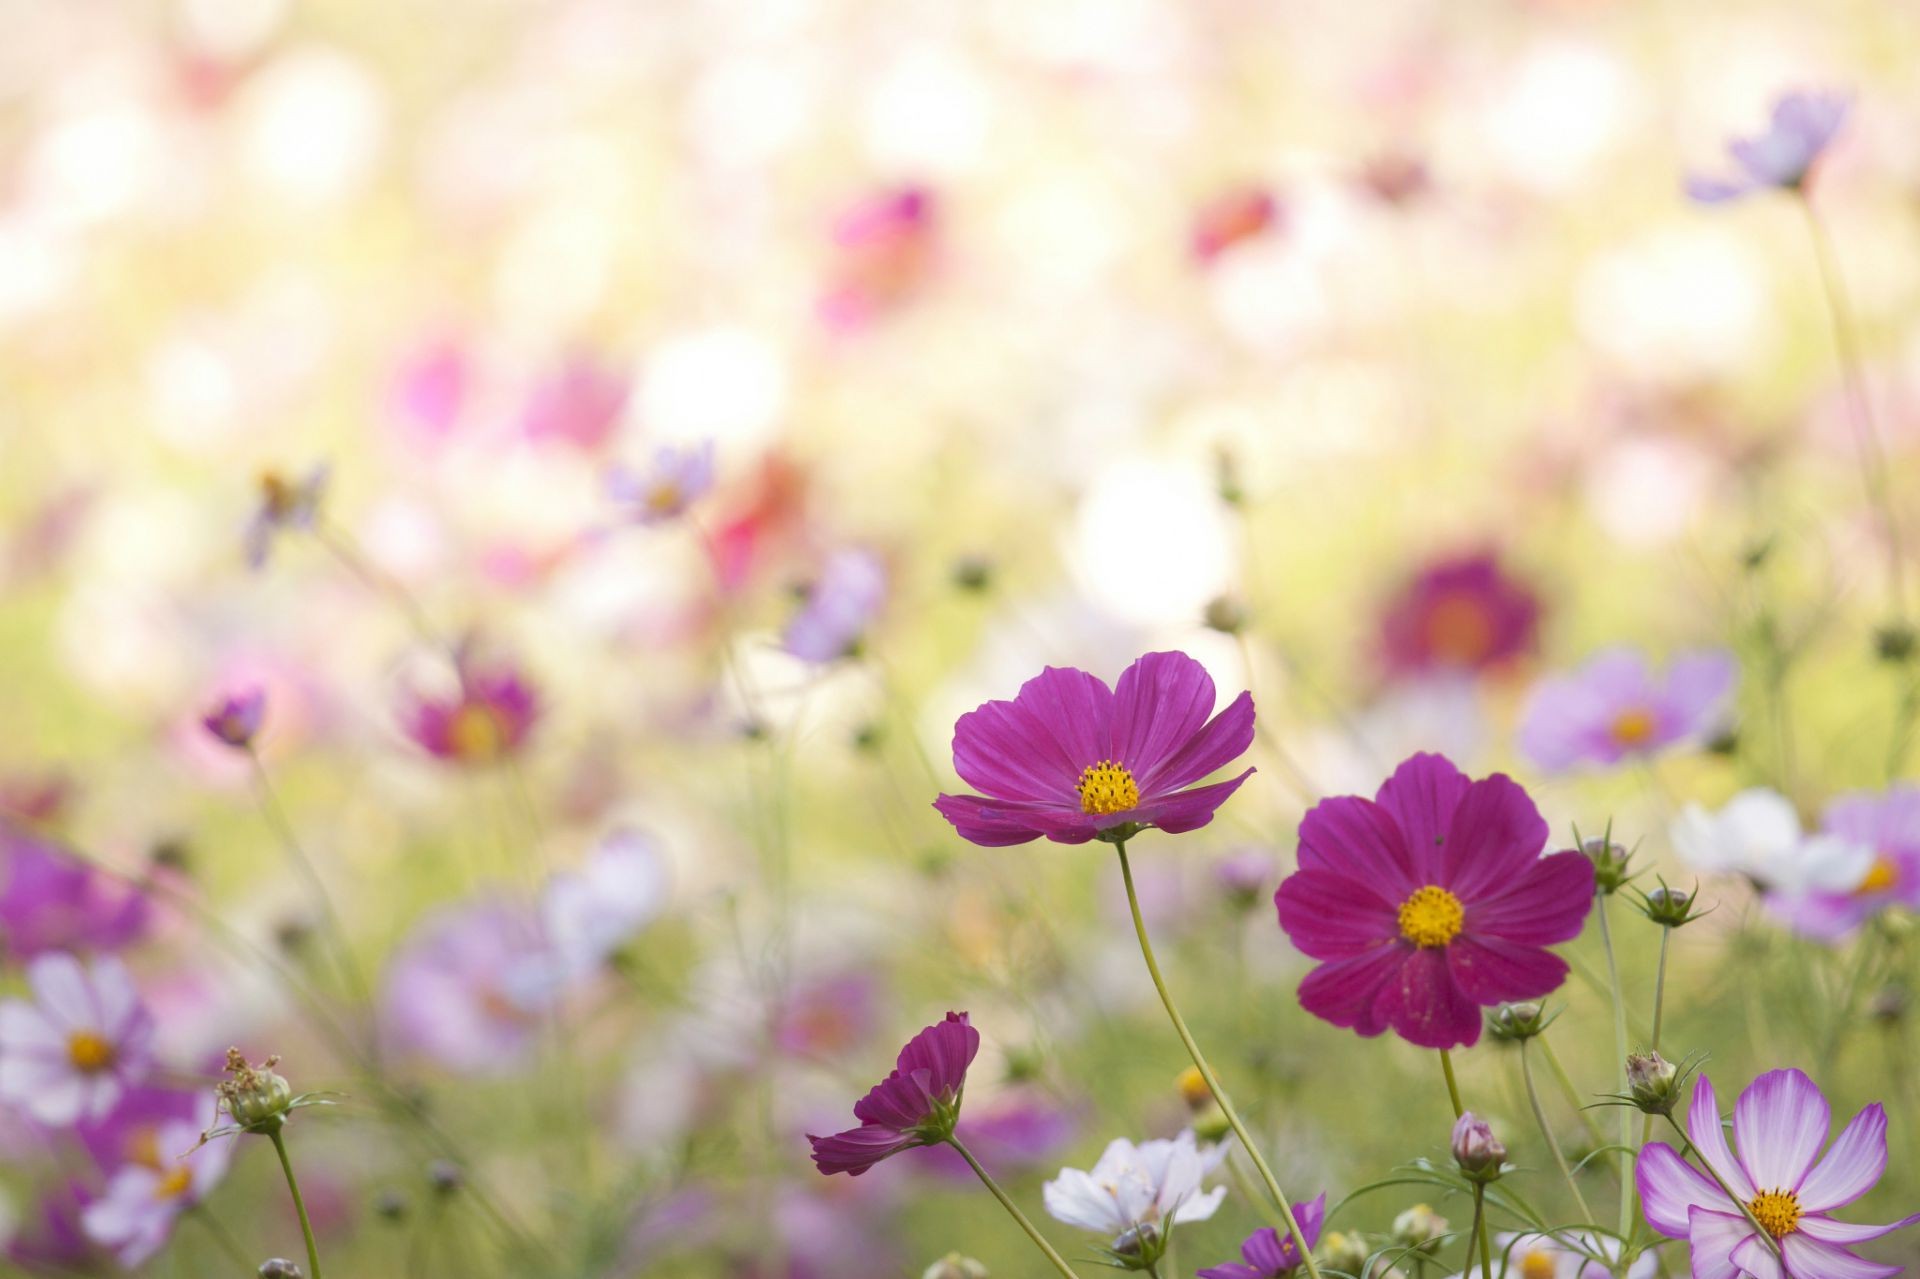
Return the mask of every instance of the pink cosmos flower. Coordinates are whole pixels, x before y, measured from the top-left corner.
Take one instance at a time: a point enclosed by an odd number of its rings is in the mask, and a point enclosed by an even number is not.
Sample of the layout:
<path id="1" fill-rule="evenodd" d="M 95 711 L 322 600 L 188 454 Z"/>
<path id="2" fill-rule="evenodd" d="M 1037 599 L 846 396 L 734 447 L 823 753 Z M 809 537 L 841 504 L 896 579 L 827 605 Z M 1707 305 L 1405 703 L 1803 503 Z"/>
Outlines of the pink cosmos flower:
<path id="1" fill-rule="evenodd" d="M 232 1143 L 224 1140 L 200 1144 L 201 1134 L 216 1124 L 213 1098 L 209 1093 L 195 1118 L 160 1124 L 151 1151 L 113 1172 L 101 1197 L 86 1207 L 81 1219 L 88 1238 L 113 1251 L 122 1266 L 132 1269 L 141 1265 L 164 1246 L 180 1213 L 200 1204 L 224 1176 L 232 1156 Z"/>
<path id="2" fill-rule="evenodd" d="M 1672 745 L 1702 743 L 1725 726 L 1729 703 L 1739 675 L 1733 655 L 1716 649 L 1675 657 L 1657 677 L 1639 652 L 1617 647 L 1596 654 L 1580 670 L 1543 679 L 1530 694 L 1519 732 L 1520 748 L 1539 768 L 1561 772 L 1581 763 L 1613 764 L 1628 756 L 1647 756 Z"/>
<path id="3" fill-rule="evenodd" d="M 52 842 L 0 819 L 0 941 L 8 957 L 18 962 L 54 951 L 93 952 L 120 950 L 145 937 L 153 922 L 150 900 L 137 889 L 91 867 Z"/>
<path id="4" fill-rule="evenodd" d="M 1282 883 L 1275 896 L 1281 926 L 1298 950 L 1322 962 L 1299 987 L 1300 1004 L 1316 1016 L 1370 1037 L 1390 1029 L 1417 1046 L 1443 1049 L 1474 1044 L 1481 1034 L 1481 1006 L 1543 996 L 1561 985 L 1569 966 L 1543 947 L 1578 936 L 1593 896 L 1593 869 L 1583 854 L 1569 851 L 1541 857 L 1548 829 L 1525 790 L 1503 774 L 1471 781 L 1443 756 L 1418 753 L 1401 764 L 1370 801 L 1354 795 L 1323 800 L 1300 824 L 1299 869 Z"/>
<path id="5" fill-rule="evenodd" d="M 1849 891 L 1837 892 L 1814 888 L 1800 894 L 1774 893 L 1768 897 L 1769 908 L 1802 934 L 1827 941 L 1838 940 L 1890 905 L 1920 908 L 1920 788 L 1902 784 L 1880 795 L 1858 794 L 1838 798 L 1826 810 L 1823 825 L 1825 834 L 1851 850 L 1865 850 L 1868 865 L 1864 875 Z"/>
<path id="6" fill-rule="evenodd" d="M 1531 589 L 1505 572 L 1495 555 L 1484 552 L 1435 560 L 1421 570 L 1389 604 L 1381 621 L 1381 639 L 1388 665 L 1396 674 L 1440 670 L 1485 670 L 1532 652 L 1538 640 L 1539 601 Z"/>
<path id="7" fill-rule="evenodd" d="M 436 758 L 461 765 L 484 765 L 517 754 L 524 746 L 539 715 L 537 693 L 518 666 L 506 662 L 485 665 L 463 652 L 459 664 L 457 689 L 450 695 L 416 694 L 401 713 L 402 726 L 407 735 Z"/>
<path id="8" fill-rule="evenodd" d="M 1246 1239 L 1241 1246 L 1242 1262 L 1224 1264 L 1197 1271 L 1198 1279 L 1280 1279 L 1301 1265 L 1303 1260 L 1290 1237 L 1270 1227 L 1257 1231 Z M 1324 1219 L 1325 1196 L 1324 1192 L 1295 1209 L 1295 1219 L 1309 1250 L 1317 1246 Z"/>
<path id="9" fill-rule="evenodd" d="M 819 304 L 819 316 L 829 328 L 846 333 L 862 329 L 912 300 L 923 288 L 932 274 L 937 245 L 938 209 L 934 195 L 922 186 L 906 186 L 874 194 L 849 208 L 835 224 L 832 233 L 834 256 L 829 282 Z"/>
<path id="10" fill-rule="evenodd" d="M 1690 197 L 1698 203 L 1725 203 L 1758 191 L 1773 189 L 1796 191 L 1804 187 L 1815 166 L 1846 120 L 1851 104 L 1843 93 L 1787 93 L 1775 101 L 1767 130 L 1758 136 L 1731 141 L 1727 148 L 1740 172 L 1730 179 L 1689 174 L 1685 186 Z"/>
<path id="11" fill-rule="evenodd" d="M 556 994 L 557 963 L 532 912 L 507 903 L 485 900 L 442 910 L 423 921 L 395 955 L 388 972 L 381 1019 L 384 1031 L 398 1047 L 419 1053 L 455 1071 L 476 1075 L 502 1073 L 517 1065 L 539 1033 Z"/>
<path id="12" fill-rule="evenodd" d="M 562 442 L 583 450 L 596 450 L 608 441 L 626 411 L 632 384 L 626 372 L 583 354 L 574 354 L 533 388 L 522 415 L 522 430 L 528 439 L 540 442 Z"/>
<path id="13" fill-rule="evenodd" d="M 0 1100 L 14 1104 L 42 1123 L 58 1127 L 105 1116 L 148 1066 L 155 1027 L 125 967 L 114 957 L 99 958 L 88 968 L 69 953 L 49 953 L 34 959 L 26 973 L 33 1001 L 11 1000 L 0 1003 Z"/>
<path id="14" fill-rule="evenodd" d="M 1666 1143 L 1648 1144 L 1636 1162 L 1636 1180 L 1648 1223 L 1665 1235 L 1690 1242 L 1693 1274 L 1763 1279 L 1876 1279 L 1901 1273 L 1901 1266 L 1872 1263 L 1853 1254 L 1846 1246 L 1875 1239 L 1920 1220 L 1920 1213 L 1887 1225 L 1858 1225 L 1836 1221 L 1828 1214 L 1866 1194 L 1884 1173 L 1888 1159 L 1886 1115 L 1877 1102 L 1857 1113 L 1822 1158 L 1818 1156 L 1830 1133 L 1830 1111 L 1823 1094 L 1803 1072 L 1791 1068 L 1761 1075 L 1741 1094 L 1732 1120 L 1738 1156 L 1728 1146 L 1713 1086 L 1704 1074 L 1696 1083 L 1686 1126 L 1695 1151 L 1733 1191 L 1782 1253 L 1786 1267 L 1712 1177 L 1694 1168 Z"/>
<path id="15" fill-rule="evenodd" d="M 1210 263 L 1237 245 L 1257 237 L 1275 226 L 1280 219 L 1282 210 L 1272 193 L 1258 185 L 1247 185 L 1227 191 L 1204 204 L 1196 215 L 1192 231 L 1191 244 L 1194 257 L 1203 265 Z"/>
<path id="16" fill-rule="evenodd" d="M 1252 696 L 1244 691 L 1225 710 L 1209 719 L 1217 697 L 1212 679 L 1198 662 L 1183 653 L 1161 652 L 1144 655 L 1123 672 L 1114 688 L 1083 670 L 1049 667 L 1025 684 L 1013 701 L 990 701 L 958 718 L 953 745 L 955 771 L 983 795 L 941 795 L 934 805 L 964 839 L 986 846 L 1016 845 L 1044 836 L 1057 842 L 1076 843 L 1150 827 L 1176 834 L 1200 828 L 1253 771 L 1205 787 L 1194 784 L 1240 757 L 1250 746 L 1255 728 Z"/>
<path id="17" fill-rule="evenodd" d="M 450 338 L 442 338 L 426 344 L 409 355 L 395 374 L 390 395 L 391 410 L 398 422 L 422 444 L 435 445 L 450 437 L 460 422 L 472 398 L 474 371 L 463 344 Z"/>
<path id="18" fill-rule="evenodd" d="M 895 1153 L 947 1140 L 957 1120 L 967 1071 L 979 1049 L 980 1037 L 965 1013 L 949 1012 L 944 1020 L 919 1032 L 900 1051 L 895 1070 L 865 1095 L 852 1109 L 861 1126 L 826 1137 L 808 1135 L 815 1164 L 824 1175 L 844 1172 L 856 1177 Z"/>

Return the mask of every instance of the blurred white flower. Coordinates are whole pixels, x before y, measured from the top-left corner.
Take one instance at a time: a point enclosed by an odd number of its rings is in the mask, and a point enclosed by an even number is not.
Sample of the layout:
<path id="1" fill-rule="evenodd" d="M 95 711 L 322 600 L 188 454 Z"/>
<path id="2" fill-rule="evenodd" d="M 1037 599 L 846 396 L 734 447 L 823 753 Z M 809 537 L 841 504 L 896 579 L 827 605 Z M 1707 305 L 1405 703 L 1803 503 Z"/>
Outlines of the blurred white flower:
<path id="1" fill-rule="evenodd" d="M 548 882 L 542 900 L 542 921 L 548 941 L 565 975 L 575 977 L 591 972 L 614 954 L 665 908 L 669 890 L 668 866 L 655 840 L 647 834 L 623 828 L 604 837 L 579 869 L 555 874 Z"/>
<path id="2" fill-rule="evenodd" d="M 1202 1192 L 1201 1183 L 1225 1158 L 1226 1145 L 1216 1145 L 1203 1152 L 1198 1148 L 1193 1133 L 1187 1129 L 1171 1140 L 1151 1140 L 1137 1145 L 1125 1139 L 1112 1140 L 1091 1172 L 1067 1168 L 1043 1187 L 1044 1201 L 1051 1216 L 1064 1223 L 1111 1237 L 1115 1250 L 1120 1252 L 1139 1228 L 1206 1220 L 1214 1214 L 1225 1195 L 1225 1186 Z"/>
<path id="3" fill-rule="evenodd" d="M 1691 803 L 1674 819 L 1669 832 L 1675 849 L 1691 868 L 1704 873 L 1733 873 L 1746 875 L 1777 892 L 1794 896 L 1812 891 L 1845 892 L 1859 885 L 1874 862 L 1873 850 L 1831 834 L 1806 834 L 1791 801 L 1771 790 L 1757 787 L 1738 794 L 1715 814 Z"/>

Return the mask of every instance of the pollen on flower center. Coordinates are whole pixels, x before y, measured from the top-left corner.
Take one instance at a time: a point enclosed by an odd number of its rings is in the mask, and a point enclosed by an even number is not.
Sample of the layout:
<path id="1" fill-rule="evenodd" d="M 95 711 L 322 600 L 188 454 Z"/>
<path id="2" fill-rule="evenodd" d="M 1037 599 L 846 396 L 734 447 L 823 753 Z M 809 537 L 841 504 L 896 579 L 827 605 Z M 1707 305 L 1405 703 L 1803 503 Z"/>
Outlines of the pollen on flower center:
<path id="1" fill-rule="evenodd" d="M 1558 1264 L 1555 1255 L 1543 1250 L 1535 1249 L 1527 1252 L 1522 1259 L 1519 1270 L 1521 1279 L 1556 1279 L 1558 1272 Z"/>
<path id="2" fill-rule="evenodd" d="M 1899 880 L 1899 868 L 1892 860 L 1884 855 L 1879 855 L 1874 861 L 1855 891 L 1860 894 L 1868 894 L 1887 891 L 1895 887 Z"/>
<path id="3" fill-rule="evenodd" d="M 1128 769 L 1110 759 L 1085 767 L 1077 786 L 1081 807 L 1086 814 L 1103 815 L 1130 810 L 1139 804 L 1139 792 L 1134 777 Z"/>
<path id="4" fill-rule="evenodd" d="M 156 1197 L 162 1199 L 176 1198 L 183 1195 L 192 1187 L 192 1170 L 185 1165 L 178 1165 L 166 1173 L 157 1184 L 154 1191 Z"/>
<path id="5" fill-rule="evenodd" d="M 499 753 L 505 742 L 504 734 L 498 717 L 492 709 L 480 703 L 466 703 L 457 710 L 448 729 L 449 740 L 455 754 L 460 758 L 471 761 L 490 761 Z"/>
<path id="6" fill-rule="evenodd" d="M 1476 599 L 1462 592 L 1442 598 L 1432 606 L 1425 621 L 1428 644 L 1442 658 L 1463 664 L 1479 662 L 1492 650 L 1496 637 L 1493 625 L 1486 611 Z"/>
<path id="7" fill-rule="evenodd" d="M 1444 947 L 1460 933 L 1464 925 L 1464 908 L 1459 898 L 1449 891 L 1436 885 L 1427 885 L 1417 890 L 1400 905 L 1397 918 L 1400 934 L 1406 940 L 1422 948 Z"/>
<path id="8" fill-rule="evenodd" d="M 116 1054 L 113 1044 L 100 1034 L 89 1030 L 79 1030 L 71 1033 L 67 1045 L 70 1062 L 76 1070 L 88 1074 L 104 1071 L 114 1064 Z"/>
<path id="9" fill-rule="evenodd" d="M 1653 736 L 1657 723 L 1653 713 L 1643 708 L 1634 708 L 1622 712 L 1614 720 L 1611 727 L 1612 736 L 1621 746 L 1632 746 L 1644 744 Z"/>
<path id="10" fill-rule="evenodd" d="M 1769 1190 L 1759 1193 L 1748 1204 L 1749 1210 L 1757 1223 L 1777 1240 L 1796 1231 L 1801 1214 L 1796 1191 Z"/>

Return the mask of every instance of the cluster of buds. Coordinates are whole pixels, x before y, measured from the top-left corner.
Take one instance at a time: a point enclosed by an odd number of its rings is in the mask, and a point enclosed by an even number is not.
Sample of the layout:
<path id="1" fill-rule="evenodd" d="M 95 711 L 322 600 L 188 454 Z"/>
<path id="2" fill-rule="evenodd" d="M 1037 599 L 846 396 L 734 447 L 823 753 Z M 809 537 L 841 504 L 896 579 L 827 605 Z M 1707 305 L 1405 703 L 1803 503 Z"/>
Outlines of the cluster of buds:
<path id="1" fill-rule="evenodd" d="M 1543 1004 L 1535 1000 L 1500 1005 L 1487 1015 L 1487 1031 L 1493 1039 L 1503 1042 L 1519 1042 L 1538 1036 L 1554 1018 L 1546 1012 Z"/>
<path id="2" fill-rule="evenodd" d="M 1199 1070 L 1190 1066 L 1177 1077 L 1177 1086 L 1191 1113 L 1191 1126 L 1197 1139 L 1203 1142 L 1217 1142 L 1225 1139 L 1231 1129 L 1224 1112 Z"/>
<path id="3" fill-rule="evenodd" d="M 1451 1150 L 1457 1166 L 1468 1179 L 1481 1184 L 1492 1183 L 1502 1175 L 1507 1150 L 1488 1124 L 1470 1111 L 1465 1111 L 1458 1119 L 1452 1131 Z"/>

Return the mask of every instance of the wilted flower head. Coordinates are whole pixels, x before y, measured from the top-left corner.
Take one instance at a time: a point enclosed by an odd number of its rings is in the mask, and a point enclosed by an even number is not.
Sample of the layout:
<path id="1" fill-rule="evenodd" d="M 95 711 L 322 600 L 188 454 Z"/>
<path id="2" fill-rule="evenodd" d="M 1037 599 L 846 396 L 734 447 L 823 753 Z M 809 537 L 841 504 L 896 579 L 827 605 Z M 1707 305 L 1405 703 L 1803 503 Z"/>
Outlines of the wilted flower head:
<path id="1" fill-rule="evenodd" d="M 854 1105 L 854 1115 L 862 1125 L 827 1137 L 808 1136 L 815 1164 L 823 1174 L 846 1173 L 856 1177 L 888 1157 L 910 1148 L 942 1142 L 951 1136 L 958 1118 L 966 1073 L 979 1049 L 980 1035 L 970 1024 L 967 1013 L 949 1013 L 943 1021 L 921 1031 L 902 1048 L 893 1071 Z"/>
<path id="2" fill-rule="evenodd" d="M 1629 757 L 1647 756 L 1674 745 L 1703 742 L 1724 725 L 1728 702 L 1737 680 L 1738 668 L 1731 654 L 1715 650 L 1677 656 L 1658 677 L 1638 652 L 1617 648 L 1601 652 L 1576 671 L 1547 678 L 1536 686 L 1522 715 L 1520 747 L 1539 768 L 1560 772 L 1582 763 L 1612 764 Z"/>
<path id="3" fill-rule="evenodd" d="M 1466 1111 L 1458 1119 L 1452 1130 L 1451 1151 L 1460 1170 L 1470 1178 L 1479 1181 L 1492 1181 L 1500 1176 L 1507 1150 L 1488 1124 L 1470 1111 Z"/>
<path id="4" fill-rule="evenodd" d="M 295 1101 L 289 1082 L 275 1071 L 280 1058 L 271 1055 L 258 1066 L 251 1065 L 237 1048 L 228 1048 L 225 1065 L 229 1076 L 216 1087 L 219 1108 L 232 1118 L 236 1126 L 247 1132 L 265 1134 L 276 1132 L 282 1127 Z"/>
<path id="5" fill-rule="evenodd" d="M 1203 265 L 1210 263 L 1235 246 L 1255 238 L 1275 227 L 1281 219 L 1282 207 L 1271 192 L 1259 185 L 1248 185 L 1225 191 L 1201 206 L 1195 217 L 1191 237 L 1193 256 Z"/>
<path id="6" fill-rule="evenodd" d="M 154 921 L 149 898 L 137 888 L 87 864 L 56 843 L 0 819 L 0 943 L 9 959 L 20 962 L 54 951 L 86 953 L 120 950 L 144 937 Z"/>
<path id="7" fill-rule="evenodd" d="M 1405 760 L 1372 800 L 1353 795 L 1323 800 L 1301 822 L 1297 871 L 1275 893 L 1280 923 L 1298 950 L 1322 962 L 1300 985 L 1299 1000 L 1310 1013 L 1369 1037 L 1390 1030 L 1423 1047 L 1448 1048 L 1476 1043 L 1482 1030 L 1481 1007 L 1547 995 L 1564 981 L 1569 966 L 1544 947 L 1579 935 L 1593 894 L 1593 866 L 1576 852 L 1541 855 L 1548 828 L 1524 789 L 1503 774 L 1472 781 L 1440 755 L 1419 754 Z"/>
<path id="8" fill-rule="evenodd" d="M 1254 718 L 1252 697 L 1243 691 L 1225 710 L 1209 718 L 1216 700 L 1213 681 L 1199 662 L 1182 653 L 1147 653 L 1124 671 L 1113 689 L 1086 671 L 1049 667 L 1025 684 L 1013 701 L 990 701 L 958 718 L 952 752 L 956 772 L 983 795 L 941 795 L 934 805 L 966 840 L 986 846 L 1018 845 L 1042 836 L 1068 844 L 1150 827 L 1177 834 L 1204 826 L 1253 770 L 1211 785 L 1194 785 L 1240 757 L 1252 743 Z"/>
<path id="9" fill-rule="evenodd" d="M 789 623 L 782 637 L 787 651 L 804 660 L 821 663 L 835 661 L 856 651 L 865 633 L 887 599 L 887 573 L 878 556 L 865 549 L 851 548 L 831 553 L 806 595 L 803 605 Z"/>
<path id="10" fill-rule="evenodd" d="M 196 1118 L 171 1121 L 160 1126 L 149 1151 L 111 1173 L 103 1194 L 86 1208 L 81 1219 L 89 1239 L 112 1250 L 122 1266 L 138 1268 L 163 1247 L 179 1214 L 201 1203 L 225 1175 L 233 1151 L 229 1142 L 200 1143 L 200 1134 L 214 1120 L 213 1099 L 208 1096 Z"/>
<path id="11" fill-rule="evenodd" d="M 1860 793 L 1838 798 L 1825 811 L 1822 834 L 1809 844 L 1827 863 L 1796 892 L 1784 891 L 1769 896 L 1768 908 L 1804 935 L 1828 941 L 1840 939 L 1889 906 L 1920 907 L 1920 787 L 1900 785 L 1878 794 Z"/>
<path id="12" fill-rule="evenodd" d="M 1819 159 L 1843 124 L 1850 109 L 1850 100 L 1843 94 L 1791 92 L 1775 100 L 1767 130 L 1755 137 L 1732 140 L 1727 148 L 1739 172 L 1730 179 L 1689 174 L 1685 186 L 1690 197 L 1701 203 L 1723 203 L 1764 189 L 1801 190 Z"/>
<path id="13" fill-rule="evenodd" d="M 910 185 L 876 193 L 849 207 L 832 228 L 833 257 L 829 281 L 818 308 L 825 325 L 838 331 L 856 331 L 910 302 L 924 287 L 931 275 L 936 257 L 938 230 L 938 203 L 933 193 L 924 187 Z"/>
<path id="14" fill-rule="evenodd" d="M 1111 1252 L 1127 1259 L 1155 1260 L 1165 1248 L 1171 1225 L 1210 1219 L 1225 1195 L 1225 1186 L 1202 1192 L 1202 1181 L 1224 1159 L 1227 1147 L 1221 1144 L 1201 1152 L 1192 1133 L 1185 1130 L 1172 1140 L 1151 1140 L 1138 1145 L 1121 1138 L 1110 1143 L 1092 1170 L 1064 1169 L 1042 1188 L 1047 1211 L 1058 1221 L 1109 1237 Z"/>
<path id="15" fill-rule="evenodd" d="M 1270 1227 L 1256 1231 L 1244 1240 L 1240 1248 L 1242 1261 L 1225 1263 L 1197 1271 L 1198 1279 L 1282 1279 L 1304 1263 L 1289 1234 Z M 1325 1196 L 1324 1192 L 1294 1208 L 1295 1221 L 1309 1251 L 1317 1246 L 1324 1220 Z"/>
<path id="16" fill-rule="evenodd" d="M 1667 1143 L 1652 1143 L 1640 1150 L 1635 1177 L 1647 1221 L 1664 1236 L 1688 1240 L 1696 1274 L 1882 1277 L 1899 1271 L 1855 1256 L 1846 1246 L 1872 1240 L 1920 1220 L 1920 1213 L 1882 1227 L 1834 1221 L 1828 1214 L 1864 1195 L 1877 1183 L 1887 1166 L 1887 1117 L 1877 1102 L 1856 1115 L 1822 1158 L 1818 1155 L 1830 1132 L 1830 1109 L 1819 1089 L 1799 1070 L 1777 1070 L 1760 1076 L 1743 1092 L 1735 1108 L 1733 1126 L 1739 1154 L 1729 1149 L 1713 1087 L 1705 1075 L 1697 1079 L 1686 1127 L 1695 1151 L 1734 1193 L 1768 1237 L 1764 1239 L 1713 1179 L 1695 1169 Z M 1775 1261 L 1769 1244 L 1779 1249 L 1781 1260 Z"/>
<path id="17" fill-rule="evenodd" d="M 1755 788 L 1738 793 L 1715 813 L 1690 802 L 1672 822 L 1669 835 L 1676 851 L 1693 869 L 1705 873 L 1733 873 L 1747 876 L 1766 889 L 1794 897 L 1811 892 L 1847 893 L 1858 885 L 1875 862 L 1873 848 L 1835 834 L 1806 834 L 1792 802 L 1771 789 Z"/>
<path id="18" fill-rule="evenodd" d="M 68 953 L 48 953 L 35 958 L 26 971 L 33 1002 L 15 999 L 0 1003 L 0 1100 L 17 1106 L 42 1123 L 61 1126 L 106 1116 L 127 1088 L 141 1077 L 149 1065 L 154 1024 L 122 963 L 112 956 L 95 959 L 90 968 Z"/>
<path id="19" fill-rule="evenodd" d="M 1476 671 L 1495 668 L 1532 652 L 1537 644 L 1540 607 L 1536 594 L 1525 584 L 1507 573 L 1493 553 L 1482 552 L 1436 560 L 1421 570 L 1389 604 L 1381 620 L 1381 641 L 1389 668 L 1399 674 L 1448 670 Z"/>
<path id="20" fill-rule="evenodd" d="M 224 744 L 242 750 L 250 748 L 262 725 L 265 709 L 265 690 L 256 685 L 228 694 L 212 706 L 202 718 L 202 724 L 212 736 Z"/>
<path id="21" fill-rule="evenodd" d="M 314 524 L 329 481 L 329 467 L 318 463 L 302 478 L 293 481 L 277 471 L 267 471 L 259 479 L 260 498 L 243 538 L 247 563 L 254 568 L 262 567 L 268 558 L 274 536 L 281 531 L 311 529 Z"/>
<path id="22" fill-rule="evenodd" d="M 607 477 L 608 496 L 624 514 L 640 524 L 657 524 L 676 518 L 712 489 L 715 479 L 715 449 L 711 440 L 692 446 L 661 445 L 645 469 L 614 468 Z"/>
<path id="23" fill-rule="evenodd" d="M 533 686 L 518 666 L 507 662 L 484 664 L 463 651 L 458 665 L 456 689 L 450 694 L 414 694 L 401 713 L 402 725 L 408 736 L 435 757 L 456 764 L 472 766 L 485 765 L 517 754 L 524 746 L 539 716 L 539 700 Z"/>
<path id="24" fill-rule="evenodd" d="M 574 353 L 533 387 L 522 414 L 522 430 L 529 440 L 564 443 L 591 451 L 605 444 L 619 424 L 628 404 L 632 381 L 625 370 L 604 364 L 588 354 Z"/>

